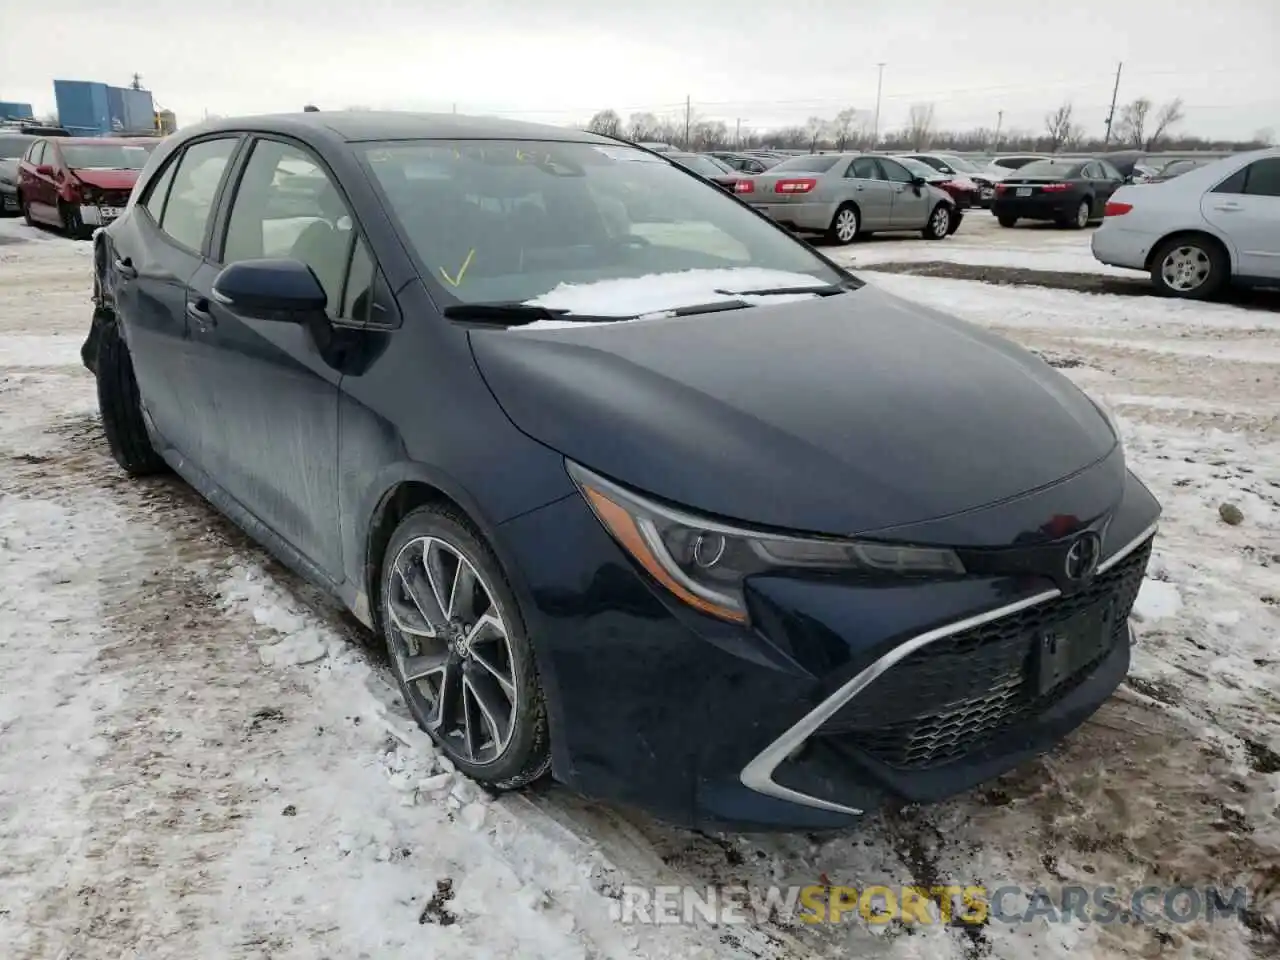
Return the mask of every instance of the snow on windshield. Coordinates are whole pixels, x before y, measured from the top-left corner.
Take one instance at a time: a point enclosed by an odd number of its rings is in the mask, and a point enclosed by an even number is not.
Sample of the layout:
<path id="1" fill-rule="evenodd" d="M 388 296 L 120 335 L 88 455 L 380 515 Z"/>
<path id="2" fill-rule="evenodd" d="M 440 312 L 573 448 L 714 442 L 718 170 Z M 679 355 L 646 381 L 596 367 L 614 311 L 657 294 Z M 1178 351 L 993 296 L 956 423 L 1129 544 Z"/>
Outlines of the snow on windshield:
<path id="1" fill-rule="evenodd" d="M 626 317 L 651 315 L 699 304 L 739 298 L 750 304 L 777 303 L 813 298 L 811 293 L 783 294 L 767 296 L 739 296 L 736 291 L 812 286 L 829 282 L 807 274 L 761 268 L 731 268 L 727 269 L 697 269 L 637 277 L 611 279 L 582 284 L 563 283 L 547 293 L 524 303 L 574 313 L 614 317 Z M 558 325 L 562 323 L 547 321 L 537 326 Z M 567 321 L 563 325 L 581 326 L 581 322 Z"/>

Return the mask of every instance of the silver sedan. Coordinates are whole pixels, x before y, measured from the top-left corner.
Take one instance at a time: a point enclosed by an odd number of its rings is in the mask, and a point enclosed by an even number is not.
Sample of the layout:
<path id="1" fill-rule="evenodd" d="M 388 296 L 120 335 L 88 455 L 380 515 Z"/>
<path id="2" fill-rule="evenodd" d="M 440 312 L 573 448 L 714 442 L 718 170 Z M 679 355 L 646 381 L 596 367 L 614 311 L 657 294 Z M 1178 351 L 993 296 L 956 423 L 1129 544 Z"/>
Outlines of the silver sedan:
<path id="1" fill-rule="evenodd" d="M 1092 236 L 1092 253 L 1102 263 L 1149 272 L 1156 291 L 1167 296 L 1191 299 L 1208 299 L 1228 284 L 1280 285 L 1280 149 L 1273 148 L 1222 159 L 1165 181 L 1123 187 L 1113 194 L 1106 206 L 1104 224 Z"/>
<path id="2" fill-rule="evenodd" d="M 737 181 L 735 194 L 782 225 L 801 233 L 821 234 L 833 242 L 845 244 L 876 231 L 919 231 L 927 239 L 941 240 L 954 233 L 960 222 L 960 214 L 951 196 L 911 173 L 903 164 L 883 156 L 860 154 L 819 154 L 790 158 L 769 169 L 767 173 Z"/>

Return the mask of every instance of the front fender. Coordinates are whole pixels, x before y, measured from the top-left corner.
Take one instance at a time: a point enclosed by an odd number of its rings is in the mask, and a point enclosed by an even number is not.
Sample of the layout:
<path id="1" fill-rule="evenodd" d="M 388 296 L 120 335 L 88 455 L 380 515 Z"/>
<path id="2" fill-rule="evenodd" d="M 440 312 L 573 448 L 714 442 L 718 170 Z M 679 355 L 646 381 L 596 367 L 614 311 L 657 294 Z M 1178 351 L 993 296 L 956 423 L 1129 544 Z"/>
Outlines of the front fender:
<path id="1" fill-rule="evenodd" d="M 383 465 L 367 481 L 351 513 L 353 521 L 347 538 L 348 576 L 358 589 L 351 609 L 359 619 L 371 627 L 375 625 L 374 611 L 377 581 L 383 557 L 377 535 L 387 510 L 397 493 L 407 484 L 416 484 L 431 488 L 440 498 L 455 503 L 466 515 L 493 551 L 506 578 L 523 607 L 528 609 L 532 598 L 518 567 L 505 545 L 500 530 L 503 521 L 490 516 L 457 478 L 438 468 L 411 461 L 399 461 Z M 566 472 L 563 493 L 546 502 L 551 503 L 576 492 Z"/>

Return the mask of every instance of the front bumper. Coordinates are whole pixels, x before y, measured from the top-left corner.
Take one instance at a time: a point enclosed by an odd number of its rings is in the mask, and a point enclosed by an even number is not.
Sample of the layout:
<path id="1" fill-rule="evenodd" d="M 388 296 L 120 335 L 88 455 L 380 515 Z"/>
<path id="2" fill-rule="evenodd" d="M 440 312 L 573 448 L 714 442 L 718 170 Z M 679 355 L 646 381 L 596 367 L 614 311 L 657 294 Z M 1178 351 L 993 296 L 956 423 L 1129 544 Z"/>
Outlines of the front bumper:
<path id="1" fill-rule="evenodd" d="M 934 801 L 971 787 L 1049 749 L 1107 700 L 1127 671 L 1130 636 L 1126 621 L 1147 564 L 1158 505 L 1133 476 L 1106 532 L 1103 569 L 1088 589 L 1064 595 L 1042 576 L 1008 575 L 876 585 L 832 576 L 754 577 L 747 588 L 752 627 L 741 628 L 695 613 L 652 584 L 619 549 L 577 494 L 502 525 L 503 554 L 520 574 L 522 599 L 548 703 L 556 778 L 585 793 L 641 807 L 668 821 L 701 828 L 817 829 L 845 827 L 887 801 Z M 1045 630 L 1089 602 L 1114 603 L 1114 627 L 1092 657 L 1046 694 L 1039 693 L 1035 651 Z"/>
<path id="2" fill-rule="evenodd" d="M 831 227 L 838 204 L 827 202 L 792 202 L 772 203 L 747 200 L 754 208 L 782 225 L 794 230 L 809 232 L 824 232 Z"/>
<path id="3" fill-rule="evenodd" d="M 88 204 L 80 204 L 78 209 L 81 221 L 84 225 L 93 227 L 109 225 L 124 213 L 124 206 L 119 206 Z"/>

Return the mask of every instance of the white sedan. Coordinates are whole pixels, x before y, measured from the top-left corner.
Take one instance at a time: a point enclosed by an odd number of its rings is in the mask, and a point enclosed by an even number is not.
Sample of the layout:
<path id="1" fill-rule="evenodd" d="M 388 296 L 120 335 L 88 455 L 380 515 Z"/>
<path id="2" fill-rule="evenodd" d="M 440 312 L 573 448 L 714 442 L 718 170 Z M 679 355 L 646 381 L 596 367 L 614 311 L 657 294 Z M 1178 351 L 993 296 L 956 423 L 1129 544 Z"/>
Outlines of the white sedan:
<path id="1" fill-rule="evenodd" d="M 1125 186 L 1115 192 L 1105 207 L 1105 221 L 1092 237 L 1092 253 L 1101 263 L 1149 272 L 1156 291 L 1166 296 L 1207 300 L 1227 284 L 1280 285 L 1280 148 L 1271 148 L 1222 159 L 1163 182 Z"/>

